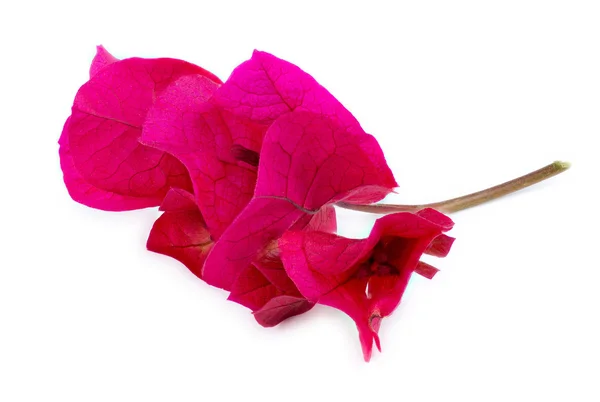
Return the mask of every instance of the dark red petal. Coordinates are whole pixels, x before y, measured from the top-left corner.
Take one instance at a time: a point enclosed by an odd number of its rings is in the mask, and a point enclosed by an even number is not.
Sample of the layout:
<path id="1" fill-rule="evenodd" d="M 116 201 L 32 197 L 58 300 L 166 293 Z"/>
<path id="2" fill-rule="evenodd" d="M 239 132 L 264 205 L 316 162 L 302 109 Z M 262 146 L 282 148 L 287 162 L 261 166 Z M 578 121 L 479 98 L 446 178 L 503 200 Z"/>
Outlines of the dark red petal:
<path id="1" fill-rule="evenodd" d="M 451 247 L 455 240 L 455 238 L 442 234 L 433 239 L 425 251 L 426 254 L 432 255 L 438 257 L 443 257 L 447 256 L 451 248 Z"/>
<path id="2" fill-rule="evenodd" d="M 260 257 L 256 258 L 253 264 L 272 284 L 285 294 L 296 296 L 300 296 L 300 293 L 295 285 L 288 275 L 284 268 L 276 244 L 274 243 L 267 248 Z"/>
<path id="3" fill-rule="evenodd" d="M 172 212 L 177 211 L 198 211 L 194 196 L 190 193 L 182 189 L 171 189 L 167 194 L 164 199 L 160 206 L 159 210 Z"/>
<path id="4" fill-rule="evenodd" d="M 228 300 L 236 302 L 252 310 L 256 310 L 261 308 L 269 301 L 275 297 L 283 294 L 280 290 L 275 287 L 264 275 L 251 264 L 243 270 L 237 278 L 232 287 Z"/>
<path id="5" fill-rule="evenodd" d="M 269 265 L 286 277 L 289 284 L 290 289 L 281 289 L 280 285 L 276 286 L 270 281 L 269 276 L 263 275 L 260 270 L 251 264 L 244 270 L 239 275 L 233 285 L 228 299 L 243 305 L 253 310 L 256 320 L 262 325 L 268 327 L 276 325 L 285 319 L 302 313 L 308 311 L 314 304 L 303 298 L 293 284 L 286 275 L 280 262 L 266 261 L 263 257 L 263 269 Z M 279 264 L 279 269 L 275 266 Z"/>
<path id="6" fill-rule="evenodd" d="M 284 295 L 282 296 L 278 296 L 272 299 L 261 308 L 254 312 L 254 317 L 259 324 L 265 327 L 272 327 L 278 324 L 284 320 L 293 316 L 302 314 L 310 310 L 315 305 L 304 298 Z"/>
<path id="7" fill-rule="evenodd" d="M 440 270 L 435 267 L 431 266 L 431 265 L 421 261 L 420 260 L 414 271 L 416 273 L 428 279 L 432 279 L 439 271 Z"/>
<path id="8" fill-rule="evenodd" d="M 147 243 L 148 250 L 169 256 L 176 259 L 181 262 L 197 276 L 202 277 L 201 273 L 203 264 L 213 244 L 200 212 L 197 210 L 180 210 L 164 212 L 157 220 L 152 227 Z"/>

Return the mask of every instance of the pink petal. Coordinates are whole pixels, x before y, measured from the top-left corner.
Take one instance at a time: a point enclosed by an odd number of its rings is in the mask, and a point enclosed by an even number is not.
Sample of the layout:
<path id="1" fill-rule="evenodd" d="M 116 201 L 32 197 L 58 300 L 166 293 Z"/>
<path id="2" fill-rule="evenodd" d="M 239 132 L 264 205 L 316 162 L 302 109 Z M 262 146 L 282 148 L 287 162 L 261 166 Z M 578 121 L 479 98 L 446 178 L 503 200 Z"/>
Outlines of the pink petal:
<path id="1" fill-rule="evenodd" d="M 283 295 L 275 297 L 258 310 L 254 312 L 254 317 L 259 324 L 265 327 L 272 327 L 278 324 L 284 320 L 293 316 L 302 314 L 310 310 L 315 305 L 305 299 L 300 297 Z"/>
<path id="2" fill-rule="evenodd" d="M 279 254 L 279 251 L 276 244 L 273 244 L 266 248 L 262 255 L 253 262 L 253 265 L 276 287 L 282 292 L 287 295 L 300 296 L 300 292 L 290 278 L 285 270 Z"/>
<path id="3" fill-rule="evenodd" d="M 214 101 L 221 108 L 245 119 L 267 126 L 284 114 L 297 110 L 309 111 L 329 118 L 350 131 L 361 132 L 360 125 L 348 110 L 312 77 L 298 67 L 290 63 L 265 52 L 254 51 L 251 59 L 243 63 L 235 69 L 224 85 L 215 93 Z"/>
<path id="4" fill-rule="evenodd" d="M 348 314 L 356 323 L 359 333 L 365 359 L 370 359 L 373 341 L 380 350 L 380 343 L 377 333 L 382 318 L 390 314 L 396 307 L 400 301 L 412 272 L 419 268 L 422 274 L 429 275 L 433 273 L 431 269 L 426 270 L 424 266 L 419 264 L 419 259 L 429 244 L 449 225 L 448 221 L 426 210 L 423 215 L 433 220 L 427 219 L 418 214 L 406 213 L 396 213 L 378 219 L 367 239 L 349 239 L 331 234 L 318 232 L 287 232 L 279 241 L 283 263 L 286 271 L 299 290 L 308 300 L 334 307 Z M 399 269 L 397 273 L 381 276 L 373 274 L 364 274 L 362 270 L 377 261 L 388 264 Z M 385 255 L 376 254 L 384 251 Z M 368 298 L 366 293 L 368 284 Z"/>
<path id="5" fill-rule="evenodd" d="M 415 213 L 422 218 L 434 223 L 445 231 L 451 230 L 455 223 L 447 216 L 436 210 L 431 208 L 426 208 Z"/>
<path id="6" fill-rule="evenodd" d="M 227 299 L 243 305 L 253 310 L 256 319 L 262 326 L 271 327 L 292 316 L 304 313 L 310 309 L 314 304 L 302 297 L 294 285 L 287 276 L 280 262 L 265 262 L 263 257 L 263 266 L 260 271 L 252 264 L 242 271 L 233 284 L 230 295 Z M 289 283 L 288 289 L 283 289 L 271 282 L 270 277 L 262 274 L 268 265 L 272 265 L 272 269 L 276 270 L 283 274 Z"/>
<path id="7" fill-rule="evenodd" d="M 213 102 L 222 109 L 226 110 L 247 121 L 258 123 L 267 127 L 280 117 L 289 112 L 298 111 L 310 112 L 326 118 L 346 131 L 361 136 L 361 145 L 369 159 L 369 163 L 378 171 L 381 181 L 386 182 L 385 187 L 398 187 L 387 165 L 382 151 L 374 138 L 365 134 L 355 117 L 332 95 L 311 76 L 295 65 L 265 52 L 254 51 L 251 59 L 238 66 L 229 78 L 214 94 Z M 357 191 L 344 200 L 348 203 L 371 203 L 375 192 L 381 190 L 377 188 L 370 189 L 365 185 L 361 191 Z"/>
<path id="8" fill-rule="evenodd" d="M 204 266 L 203 275 L 204 280 L 211 285 L 225 289 L 230 288 L 236 278 L 242 270 L 254 260 L 258 253 L 274 239 L 289 228 L 292 223 L 300 219 L 304 213 L 289 203 L 274 199 L 254 198 L 246 207 L 216 243 Z M 236 230 L 230 231 L 231 227 Z"/>
<path id="9" fill-rule="evenodd" d="M 433 278 L 439 271 L 439 269 L 431 265 L 421 261 L 420 260 L 414 270 L 414 272 L 428 279 L 433 279 Z"/>
<path id="10" fill-rule="evenodd" d="M 237 278 L 232 287 L 228 300 L 236 302 L 245 306 L 253 310 L 257 310 L 264 306 L 269 301 L 275 297 L 284 294 L 278 289 L 263 275 L 251 264 L 243 270 Z"/>
<path id="11" fill-rule="evenodd" d="M 102 45 L 97 45 L 97 52 L 91 64 L 89 73 L 91 79 L 95 75 L 102 69 L 106 66 L 118 61 L 119 60 L 109 53 Z"/>
<path id="12" fill-rule="evenodd" d="M 119 194 L 99 188 L 89 183 L 80 173 L 76 167 L 72 155 L 68 140 L 68 126 L 70 119 L 67 119 L 61 136 L 59 140 L 59 149 L 60 165 L 63 172 L 63 179 L 70 196 L 75 201 L 93 208 L 108 210 L 130 210 L 151 207 L 157 205 L 156 200 L 148 198 L 142 198 Z"/>
<path id="13" fill-rule="evenodd" d="M 163 200 L 160 206 L 159 210 L 164 211 L 172 212 L 177 211 L 197 211 L 198 209 L 197 205 L 196 205 L 194 196 L 190 193 L 182 189 L 173 188 L 169 191 Z"/>
<path id="14" fill-rule="evenodd" d="M 131 58 L 109 64 L 100 69 L 77 93 L 70 118 L 60 141 L 61 145 L 69 147 L 60 154 L 72 160 L 62 164 L 76 170 L 76 175 L 70 171 L 66 176 L 77 176 L 85 183 L 82 189 L 70 188 L 81 184 L 79 180 L 65 180 L 70 193 L 82 195 L 77 201 L 102 209 L 111 210 L 128 210 L 143 206 L 159 205 L 169 188 L 176 187 L 191 189 L 188 173 L 184 166 L 173 157 L 160 151 L 141 145 L 138 141 L 146 114 L 156 96 L 172 81 L 183 75 L 198 74 L 216 78 L 201 68 L 182 61 L 170 59 L 147 59 Z M 122 196 L 126 199 L 141 198 L 139 202 L 123 203 L 121 197 L 92 197 L 88 200 L 85 196 L 88 187 Z"/>
<path id="15" fill-rule="evenodd" d="M 324 116 L 305 112 L 294 112 L 283 116 L 272 124 L 264 140 L 259 168 L 259 176 L 263 176 L 257 183 L 255 197 L 280 197 L 305 209 L 316 211 L 327 203 L 359 198 L 369 203 L 378 201 L 390 193 L 393 188 L 397 186 L 391 172 L 383 160 L 377 159 L 381 150 L 373 137 L 365 133 L 352 134 L 332 120 Z"/>
<path id="16" fill-rule="evenodd" d="M 216 88 L 216 84 L 205 77 L 197 75 L 189 75 L 181 78 L 168 87 L 158 98 L 148 114 L 142 136 L 143 143 L 170 153 L 179 159 L 187 168 L 190 173 L 196 197 L 196 201 L 213 237 L 217 240 L 221 234 L 251 199 L 256 181 L 256 167 L 248 165 L 247 161 L 237 160 L 231 149 L 243 149 L 249 152 L 259 151 L 262 140 L 262 132 L 254 130 L 252 125 L 246 125 L 231 116 L 224 114 L 212 104 L 206 102 L 207 98 Z"/>
<path id="17" fill-rule="evenodd" d="M 390 315 L 399 304 L 405 291 L 413 271 L 409 269 L 400 270 L 400 275 L 378 277 L 377 275 L 370 278 L 368 290 L 370 301 L 370 310 L 369 317 L 375 315 L 379 316 L 379 320 Z"/>
<path id="18" fill-rule="evenodd" d="M 304 230 L 311 231 L 319 231 L 333 233 L 337 231 L 337 221 L 335 209 L 332 205 L 326 205 L 319 210 L 316 214 L 307 214 L 300 218 L 289 230 L 294 231 L 300 231 Z"/>
<path id="19" fill-rule="evenodd" d="M 148 250 L 169 256 L 181 262 L 200 278 L 203 264 L 213 244 L 202 217 L 197 208 L 189 208 L 189 204 L 185 205 L 191 195 L 187 195 L 181 190 L 171 190 L 168 194 L 162 207 L 165 212 L 157 219 L 152 228 L 147 243 Z"/>
<path id="20" fill-rule="evenodd" d="M 325 232 L 307 232 L 291 231 L 284 234 L 279 241 L 279 246 L 283 253 L 285 268 L 297 285 L 299 284 L 294 275 L 296 273 L 295 266 L 302 270 L 309 266 L 310 270 L 320 275 L 331 276 L 341 275 L 345 273 L 364 258 L 366 253 L 370 252 L 370 239 L 351 239 Z M 320 296 L 309 297 L 299 286 L 300 291 L 307 297 L 316 299 Z M 330 290 L 327 286 L 323 291 L 324 293 Z M 312 292 L 308 288 L 306 292 Z M 293 252 L 294 258 L 291 257 Z"/>
<path id="21" fill-rule="evenodd" d="M 337 224 L 335 208 L 331 205 L 326 205 L 319 210 L 316 214 L 312 216 L 307 226 L 303 230 L 315 231 L 319 231 L 329 233 L 333 233 L 337 231 Z"/>
<path id="22" fill-rule="evenodd" d="M 326 305 L 338 309 L 346 314 L 355 321 L 359 334 L 360 341 L 364 359 L 368 362 L 371 358 L 373 343 L 376 338 L 378 342 L 377 334 L 368 324 L 368 320 L 369 302 L 365 293 L 365 290 L 368 278 L 355 278 L 341 283 L 336 287 L 327 293 L 322 295 L 319 300 L 319 304 Z"/>
<path id="23" fill-rule="evenodd" d="M 349 239 L 327 233 L 315 232 L 288 232 L 280 240 L 279 244 L 281 249 L 285 269 L 304 297 L 311 301 L 336 308 L 344 312 L 356 322 L 364 358 L 368 362 L 371 357 L 373 342 L 377 334 L 367 324 L 369 309 L 369 302 L 366 295 L 366 286 L 368 278 L 354 278 L 352 268 L 364 255 L 369 249 L 369 239 Z"/>
<path id="24" fill-rule="evenodd" d="M 425 251 L 426 254 L 432 255 L 438 257 L 443 257 L 447 256 L 451 248 L 451 247 L 455 240 L 455 238 L 449 236 L 442 234 L 433 239 Z"/>
<path id="25" fill-rule="evenodd" d="M 374 138 L 366 133 L 352 134 L 327 117 L 305 112 L 292 112 L 283 116 L 273 123 L 264 139 L 261 153 L 256 187 L 253 199 L 222 235 L 207 260 L 204 270 L 206 280 L 218 287 L 229 287 L 236 276 L 270 241 L 275 240 L 306 215 L 315 214 L 325 205 L 346 199 L 363 202 L 374 202 L 386 196 L 396 184 L 389 168 L 379 169 L 386 160 L 373 162 L 378 154 L 374 149 L 380 150 Z"/>

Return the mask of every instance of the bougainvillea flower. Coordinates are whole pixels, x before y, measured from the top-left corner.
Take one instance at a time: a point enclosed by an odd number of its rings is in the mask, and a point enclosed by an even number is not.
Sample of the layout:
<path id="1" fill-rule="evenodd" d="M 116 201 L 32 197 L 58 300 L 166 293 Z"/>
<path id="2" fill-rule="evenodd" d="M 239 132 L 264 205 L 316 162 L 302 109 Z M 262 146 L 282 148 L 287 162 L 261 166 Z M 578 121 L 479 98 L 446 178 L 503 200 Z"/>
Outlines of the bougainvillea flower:
<path id="1" fill-rule="evenodd" d="M 322 207 L 340 201 L 360 203 L 371 203 L 381 199 L 397 185 L 376 140 L 362 130 L 351 132 L 339 123 L 339 119 L 332 119 L 325 115 L 304 111 L 294 111 L 281 116 L 270 126 L 263 141 L 258 169 L 258 179 L 253 198 L 216 243 L 205 263 L 203 277 L 209 283 L 220 288 L 228 288 L 239 273 L 259 255 L 267 245 L 309 215 L 317 214 Z"/>
<path id="2" fill-rule="evenodd" d="M 380 348 L 378 330 L 382 318 L 390 315 L 399 303 L 413 271 L 431 279 L 437 270 L 431 266 L 419 261 L 423 253 L 439 256 L 446 256 L 454 240 L 442 233 L 452 228 L 453 222 L 446 216 L 432 209 L 425 209 L 415 214 L 406 212 L 388 215 L 377 220 L 369 237 L 365 239 L 349 239 L 329 233 L 289 231 L 278 241 L 285 269 L 303 296 L 310 301 L 334 307 L 348 314 L 356 322 L 365 360 L 370 360 L 373 342 Z"/>
<path id="3" fill-rule="evenodd" d="M 183 76 L 202 76 L 214 82 L 215 88 L 220 82 L 216 76 L 199 67 L 181 60 L 164 58 L 160 59 L 133 58 L 117 60 L 100 46 L 90 69 L 90 80 L 81 87 L 75 97 L 71 115 L 66 121 L 59 141 L 61 164 L 67 189 L 74 200 L 92 207 L 107 210 L 128 210 L 159 205 L 169 189 L 173 187 L 191 190 L 191 184 L 187 170 L 177 159 L 163 152 L 141 144 L 139 140 L 146 115 L 155 98 L 172 82 Z M 204 94 L 210 96 L 212 92 Z"/>

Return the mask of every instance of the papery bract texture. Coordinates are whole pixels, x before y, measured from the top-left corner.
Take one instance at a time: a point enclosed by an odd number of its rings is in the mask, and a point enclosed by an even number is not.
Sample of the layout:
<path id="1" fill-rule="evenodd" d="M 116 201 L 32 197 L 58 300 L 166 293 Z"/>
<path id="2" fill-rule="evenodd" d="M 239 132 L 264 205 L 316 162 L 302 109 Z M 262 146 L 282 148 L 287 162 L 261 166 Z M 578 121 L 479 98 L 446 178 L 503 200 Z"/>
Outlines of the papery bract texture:
<path id="1" fill-rule="evenodd" d="M 254 51 L 251 59 L 238 66 L 220 89 L 214 94 L 214 103 L 221 109 L 236 115 L 244 119 L 268 127 L 278 118 L 286 113 L 298 110 L 312 112 L 319 115 L 328 117 L 350 132 L 362 131 L 358 122 L 346 108 L 311 76 L 293 64 L 262 51 Z"/>
<path id="2" fill-rule="evenodd" d="M 290 279 L 286 277 L 292 286 L 286 290 L 277 286 L 258 269 L 252 263 L 240 273 L 233 284 L 231 290 L 228 300 L 241 304 L 251 309 L 257 322 L 263 326 L 268 327 L 274 326 L 286 319 L 309 311 L 316 304 L 303 297 L 293 284 Z M 282 266 L 281 271 L 283 275 L 287 275 Z"/>
<path id="3" fill-rule="evenodd" d="M 315 305 L 302 296 L 285 271 L 277 248 L 273 244 L 273 249 L 269 250 L 254 264 L 250 264 L 237 278 L 231 288 L 225 289 L 231 291 L 229 299 L 251 309 L 255 313 L 255 317 L 260 324 L 266 326 L 274 326 L 286 319 L 309 310 Z M 160 208 L 164 212 L 154 224 L 147 242 L 148 250 L 169 256 L 183 263 L 193 273 L 202 279 L 202 266 L 213 245 L 213 241 L 195 201 L 195 196 L 181 189 L 172 189 L 167 194 Z M 313 228 L 332 228 L 332 212 L 327 210 L 315 225 L 308 224 L 304 229 L 309 231 Z"/>
<path id="4" fill-rule="evenodd" d="M 255 313 L 262 310 L 260 314 L 254 316 L 261 325 L 270 326 L 277 325 L 282 320 L 309 310 L 314 304 L 303 297 L 293 282 L 288 276 L 284 268 L 276 242 L 272 242 L 264 249 L 262 254 L 256 258 L 253 263 L 243 269 L 234 280 L 228 300 L 234 301 L 249 308 Z M 311 230 L 311 224 L 305 226 L 304 230 Z M 292 297 L 294 302 L 287 298 L 281 299 L 282 296 Z M 272 302 L 273 298 L 280 302 Z M 266 305 L 272 306 L 264 310 Z"/>
<path id="5" fill-rule="evenodd" d="M 66 185 L 73 199 L 91 207 L 108 210 L 127 210 L 159 205 L 170 187 L 192 190 L 187 170 L 178 160 L 163 152 L 140 144 L 141 129 L 148 111 L 154 100 L 172 81 L 187 75 L 199 75 L 218 83 L 218 78 L 200 67 L 180 60 L 170 59 L 149 59 L 133 58 L 116 61 L 104 48 L 98 47 L 98 53 L 90 69 L 91 79 L 80 88 L 75 98 L 71 115 L 65 124 L 59 143 L 61 147 L 59 151 Z"/>
<path id="6" fill-rule="evenodd" d="M 158 98 L 147 119 L 142 137 L 144 143 L 175 155 L 190 171 L 199 207 L 214 238 L 218 239 L 225 230 L 251 199 L 256 181 L 256 169 L 263 138 L 267 129 L 275 119 L 296 109 L 310 111 L 329 117 L 350 130 L 361 131 L 358 122 L 341 104 L 309 75 L 290 63 L 264 52 L 255 51 L 251 59 L 238 67 L 227 81 L 217 89 L 208 103 L 198 94 L 207 83 L 200 77 L 185 77 L 175 82 Z"/>
<path id="7" fill-rule="evenodd" d="M 254 312 L 254 317 L 259 324 L 265 327 L 272 327 L 289 318 L 295 316 L 302 314 L 310 310 L 315 305 L 302 297 L 283 295 L 274 297 L 270 300 L 258 310 Z"/>
<path id="8" fill-rule="evenodd" d="M 91 79 L 95 75 L 102 69 L 107 66 L 120 60 L 116 58 L 111 54 L 101 45 L 97 46 L 97 51 L 95 56 L 92 61 L 90 68 L 89 74 Z"/>
<path id="9" fill-rule="evenodd" d="M 157 219 L 152 228 L 147 243 L 148 250 L 169 256 L 183 263 L 191 272 L 200 277 L 204 262 L 212 246 L 213 242 L 207 229 L 204 220 L 195 203 L 193 195 L 181 189 L 172 189 L 167 194 L 160 208 L 164 213 Z"/>
<path id="10" fill-rule="evenodd" d="M 256 165 L 252 165 L 252 155 L 258 155 L 262 141 L 262 132 L 249 122 L 241 121 L 234 116 L 223 112 L 207 100 L 206 94 L 213 93 L 217 84 L 205 77 L 196 75 L 183 77 L 173 83 L 159 96 L 150 111 L 143 130 L 142 139 L 143 143 L 170 153 L 179 159 L 187 168 L 190 173 L 198 206 L 214 239 L 218 238 L 250 200 L 254 191 L 256 180 Z"/>
<path id="11" fill-rule="evenodd" d="M 203 275 L 207 282 L 226 289 L 241 271 L 260 253 L 268 243 L 279 238 L 282 234 L 308 215 L 316 215 L 323 206 L 344 200 L 350 200 L 363 203 L 371 203 L 381 199 L 397 186 L 392 174 L 375 139 L 362 131 L 349 132 L 335 120 L 323 115 L 303 111 L 295 111 L 283 115 L 271 125 L 263 141 L 258 170 L 258 179 L 253 198 L 232 224 L 228 227 L 214 247 L 205 264 Z"/>
<path id="12" fill-rule="evenodd" d="M 370 360 L 373 342 L 380 348 L 379 339 L 377 334 L 381 319 L 391 314 L 400 301 L 412 272 L 421 273 L 430 278 L 436 272 L 425 268 L 419 260 L 423 253 L 442 256 L 447 254 L 453 239 L 442 233 L 452 228 L 453 223 L 448 217 L 434 210 L 426 209 L 415 214 L 406 212 L 388 215 L 377 220 L 369 237 L 365 239 L 350 239 L 327 233 L 315 232 L 287 232 L 279 241 L 281 256 L 286 271 L 303 296 L 313 302 L 331 306 L 345 312 L 356 322 L 365 359 Z"/>
<path id="13" fill-rule="evenodd" d="M 334 203 L 369 204 L 381 200 L 398 186 L 376 139 L 365 132 L 351 113 L 312 77 L 298 67 L 265 52 L 255 51 L 251 59 L 238 66 L 225 83 L 204 69 L 181 60 L 129 58 L 120 61 L 99 45 L 89 70 L 90 80 L 79 89 L 59 141 L 61 166 L 68 191 L 74 200 L 97 209 L 120 211 L 160 205 L 161 215 L 154 223 L 146 244 L 149 250 L 175 258 L 208 284 L 230 291 L 228 299 L 250 308 L 258 324 L 270 328 L 290 317 L 309 311 L 317 302 L 343 311 L 356 322 L 365 361 L 371 358 L 373 343 L 381 350 L 378 333 L 382 318 L 391 314 L 399 303 L 413 272 L 431 279 L 439 270 L 420 260 L 423 253 L 438 257 L 447 256 L 454 239 L 442 233 L 454 225 L 450 219 L 433 209 L 389 215 L 377 220 L 368 239 L 349 239 L 333 234 L 337 226 Z"/>

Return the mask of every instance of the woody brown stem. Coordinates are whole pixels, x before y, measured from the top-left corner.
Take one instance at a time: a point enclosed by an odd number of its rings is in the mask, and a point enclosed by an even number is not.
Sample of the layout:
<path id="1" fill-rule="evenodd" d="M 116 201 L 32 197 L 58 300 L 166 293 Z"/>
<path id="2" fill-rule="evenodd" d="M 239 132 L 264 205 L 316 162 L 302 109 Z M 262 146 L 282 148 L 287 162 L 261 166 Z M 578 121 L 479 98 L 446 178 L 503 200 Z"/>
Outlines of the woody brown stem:
<path id="1" fill-rule="evenodd" d="M 444 201 L 426 204 L 416 205 L 374 204 L 368 205 L 358 205 L 341 202 L 335 205 L 343 208 L 365 212 L 382 214 L 405 211 L 414 212 L 426 208 L 433 208 L 444 213 L 452 213 L 476 206 L 490 201 L 520 190 L 545 180 L 566 171 L 571 165 L 567 162 L 555 161 L 547 166 L 517 178 L 484 190 Z"/>

